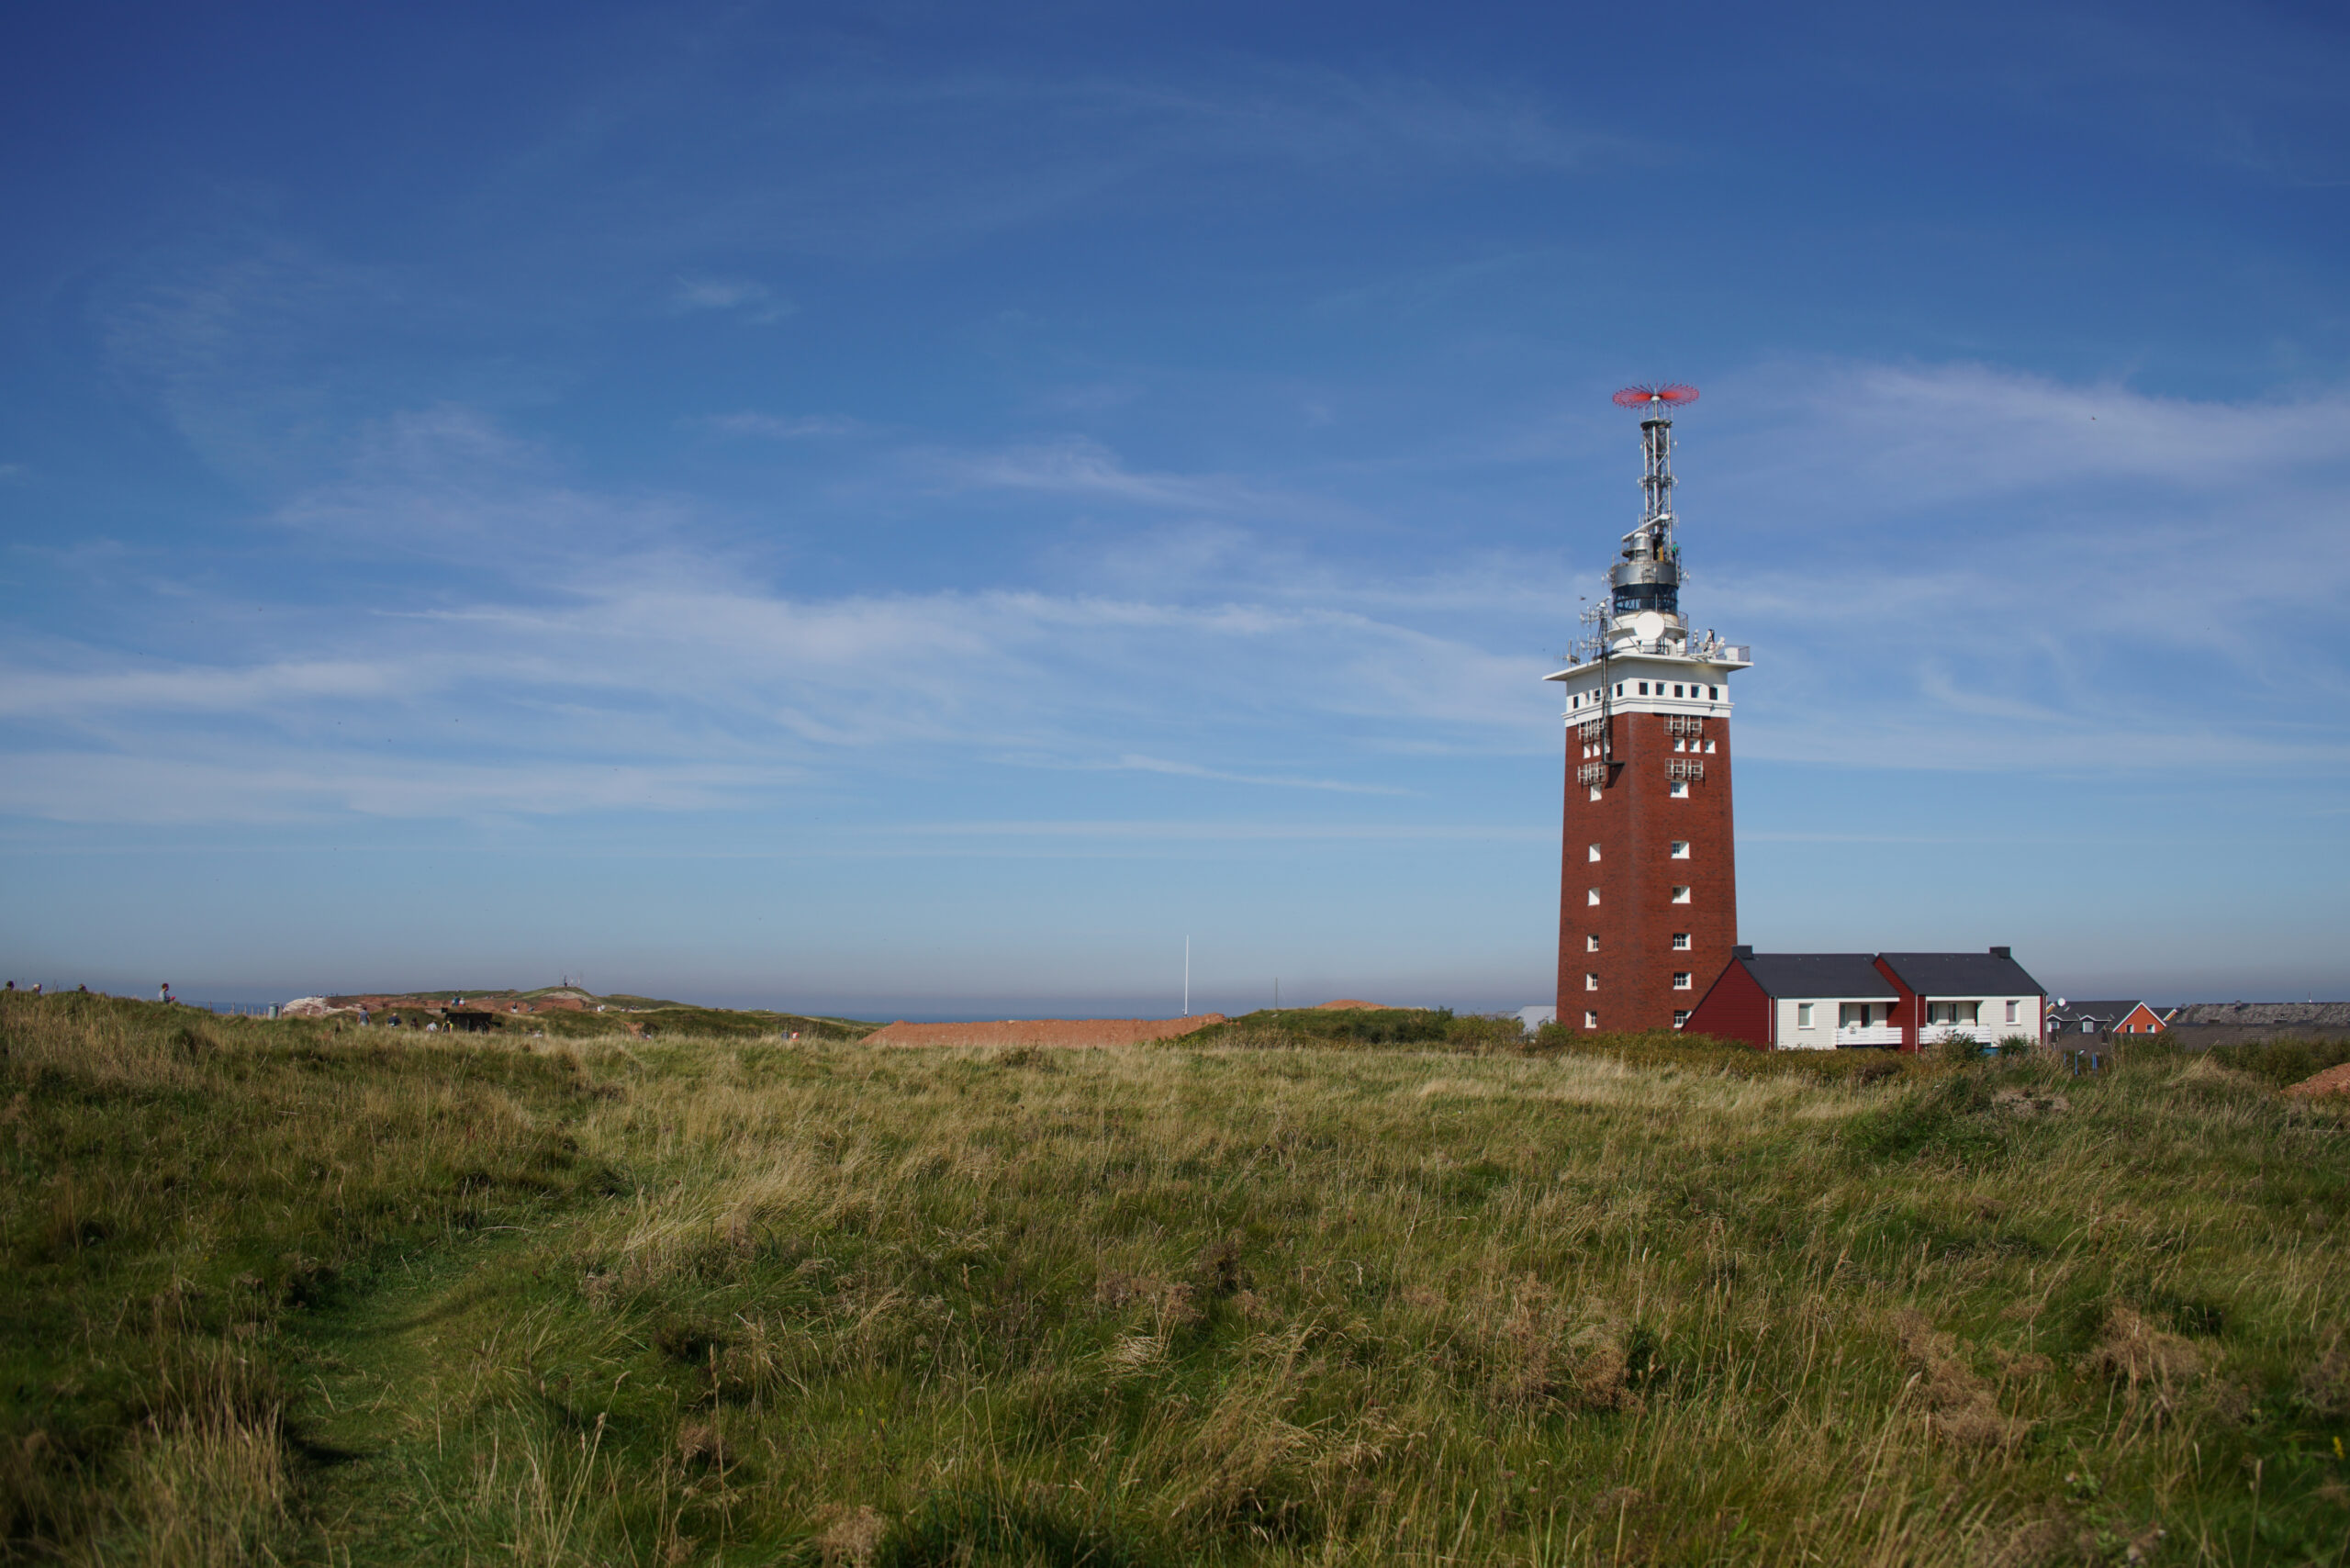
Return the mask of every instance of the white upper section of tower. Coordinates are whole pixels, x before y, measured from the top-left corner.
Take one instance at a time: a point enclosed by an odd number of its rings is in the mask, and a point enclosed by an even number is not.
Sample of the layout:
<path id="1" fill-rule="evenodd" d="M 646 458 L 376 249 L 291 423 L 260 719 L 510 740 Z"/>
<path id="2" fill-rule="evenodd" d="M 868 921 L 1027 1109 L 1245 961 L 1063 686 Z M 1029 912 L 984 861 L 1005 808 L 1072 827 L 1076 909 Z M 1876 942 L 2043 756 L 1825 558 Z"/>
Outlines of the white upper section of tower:
<path id="1" fill-rule="evenodd" d="M 1571 696 L 1587 684 L 1604 709 L 1617 706 L 1667 712 L 1727 711 L 1727 674 L 1751 663 L 1748 646 L 1723 642 L 1712 630 L 1695 633 L 1679 604 L 1682 571 L 1673 498 L 1672 408 L 1696 399 L 1695 387 L 1670 385 L 1628 388 L 1615 396 L 1619 406 L 1642 409 L 1643 505 L 1640 523 L 1622 537 L 1621 557 L 1609 572 L 1607 600 L 1584 611 L 1585 633 L 1577 640 L 1570 666 L 1545 678 L 1571 682 Z M 1714 694 L 1703 700 L 1683 694 L 1700 690 Z M 1571 700 L 1568 713 L 1577 716 L 1580 705 Z"/>

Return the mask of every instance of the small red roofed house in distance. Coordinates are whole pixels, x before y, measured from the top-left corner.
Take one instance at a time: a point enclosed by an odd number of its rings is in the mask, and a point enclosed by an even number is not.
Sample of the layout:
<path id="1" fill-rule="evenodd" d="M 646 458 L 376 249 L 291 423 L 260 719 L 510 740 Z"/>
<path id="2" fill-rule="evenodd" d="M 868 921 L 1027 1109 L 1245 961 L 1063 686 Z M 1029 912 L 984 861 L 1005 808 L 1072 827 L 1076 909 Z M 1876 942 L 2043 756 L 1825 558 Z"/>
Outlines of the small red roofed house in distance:
<path id="1" fill-rule="evenodd" d="M 2078 1001 L 2059 998 L 2050 1010 L 2050 1036 L 2071 1036 L 2153 1035 L 2165 1032 L 2169 1025 L 2147 1003 L 2138 999 Z"/>

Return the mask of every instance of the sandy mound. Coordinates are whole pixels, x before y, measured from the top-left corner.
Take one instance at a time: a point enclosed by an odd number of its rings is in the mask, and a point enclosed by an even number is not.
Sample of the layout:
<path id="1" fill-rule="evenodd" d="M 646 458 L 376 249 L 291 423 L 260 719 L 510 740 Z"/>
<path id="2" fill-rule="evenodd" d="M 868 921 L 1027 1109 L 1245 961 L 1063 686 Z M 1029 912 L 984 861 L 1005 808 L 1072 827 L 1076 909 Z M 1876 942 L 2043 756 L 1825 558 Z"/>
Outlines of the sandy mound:
<path id="1" fill-rule="evenodd" d="M 1315 1010 L 1392 1010 L 1387 1005 L 1360 1000 L 1341 999 L 1319 1004 Z"/>
<path id="2" fill-rule="evenodd" d="M 867 1036 L 868 1043 L 930 1046 L 990 1046 L 1038 1045 L 1066 1047 L 1095 1047 L 1139 1043 L 1168 1038 L 1226 1021 L 1224 1014 L 1211 1014 L 1155 1020 L 1136 1019 L 1025 1020 L 932 1024 L 896 1022 Z"/>
<path id="3" fill-rule="evenodd" d="M 2309 1079 L 2288 1088 L 2283 1092 L 2289 1094 L 2312 1096 L 2337 1093 L 2350 1093 L 2350 1063 L 2344 1063 L 2320 1072 Z"/>

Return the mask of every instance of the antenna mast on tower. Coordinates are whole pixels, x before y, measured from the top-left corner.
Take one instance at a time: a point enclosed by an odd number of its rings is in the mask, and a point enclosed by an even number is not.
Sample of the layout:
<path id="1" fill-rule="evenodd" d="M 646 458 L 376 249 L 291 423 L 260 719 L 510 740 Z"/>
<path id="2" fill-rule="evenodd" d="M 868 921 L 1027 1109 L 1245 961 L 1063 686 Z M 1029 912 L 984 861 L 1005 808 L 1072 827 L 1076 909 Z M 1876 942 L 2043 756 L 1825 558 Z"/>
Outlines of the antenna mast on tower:
<path id="1" fill-rule="evenodd" d="M 1617 406 L 1642 410 L 1641 434 L 1644 461 L 1642 517 L 1639 526 L 1624 534 L 1622 558 L 1611 571 L 1608 623 L 1604 636 L 1612 644 L 1620 644 L 1628 631 L 1635 643 L 1652 644 L 1667 640 L 1685 641 L 1686 628 L 1679 611 L 1680 556 L 1675 536 L 1672 465 L 1672 409 L 1695 401 L 1699 394 L 1694 386 L 1674 383 L 1625 387 L 1613 396 Z"/>

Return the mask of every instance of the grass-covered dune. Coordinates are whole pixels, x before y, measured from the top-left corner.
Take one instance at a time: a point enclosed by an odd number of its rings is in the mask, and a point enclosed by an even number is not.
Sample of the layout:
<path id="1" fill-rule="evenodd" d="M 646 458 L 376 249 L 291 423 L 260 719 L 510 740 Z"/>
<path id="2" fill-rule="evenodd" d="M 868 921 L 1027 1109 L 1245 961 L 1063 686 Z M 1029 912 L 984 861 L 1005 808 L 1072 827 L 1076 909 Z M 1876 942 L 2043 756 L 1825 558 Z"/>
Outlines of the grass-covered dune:
<path id="1" fill-rule="evenodd" d="M 2138 1055 L 2095 1081 L 2061 1077 L 2045 1059 L 1913 1064 L 1877 1079 L 1758 1069 L 1752 1055 L 1628 1042 L 1527 1055 L 1478 1039 L 973 1053 L 760 1039 L 422 1037 L 71 996 L 0 1006 L 0 1520 L 11 1558 L 83 1562 L 751 1563 L 2342 1562 L 2350 1534 L 2350 1136 L 2341 1109 L 2276 1094 L 2277 1058 Z"/>

